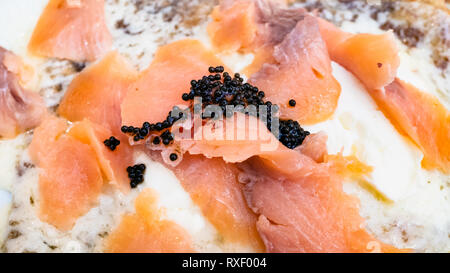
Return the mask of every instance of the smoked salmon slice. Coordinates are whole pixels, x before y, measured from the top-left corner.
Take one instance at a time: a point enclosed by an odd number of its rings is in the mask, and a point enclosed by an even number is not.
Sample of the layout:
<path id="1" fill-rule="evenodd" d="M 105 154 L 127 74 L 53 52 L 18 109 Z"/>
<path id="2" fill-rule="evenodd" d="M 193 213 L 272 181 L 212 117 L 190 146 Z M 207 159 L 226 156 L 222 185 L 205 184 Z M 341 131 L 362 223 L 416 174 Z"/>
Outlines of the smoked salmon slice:
<path id="1" fill-rule="evenodd" d="M 312 159 L 297 152 L 296 159 L 290 158 L 300 163 L 292 174 L 287 176 L 279 172 L 274 173 L 272 169 L 267 170 L 265 159 L 253 158 L 246 162 L 239 164 L 243 171 L 240 177 L 242 182 L 246 183 L 245 190 L 245 195 L 250 206 L 259 216 L 257 223 L 257 229 L 263 240 L 268 252 L 397 252 L 402 251 L 378 241 L 363 228 L 363 218 L 359 215 L 357 199 L 344 193 L 341 180 L 326 165 L 317 163 Z"/>
<path id="2" fill-rule="evenodd" d="M 353 34 L 344 32 L 332 24 L 318 17 L 321 34 L 326 43 L 331 59 L 335 61 L 350 71 L 370 90 L 379 89 L 391 83 L 395 79 L 400 60 L 398 53 L 398 48 L 394 36 L 390 31 L 383 34 Z"/>
<path id="3" fill-rule="evenodd" d="M 93 61 L 97 59 L 109 50 L 112 44 L 112 38 L 106 25 L 103 0 L 50 0 L 39 19 L 28 46 L 29 51 L 34 54 L 47 57 L 52 57 L 77 61 Z"/>
<path id="4" fill-rule="evenodd" d="M 213 11 L 211 15 L 212 20 L 207 29 L 212 43 L 216 50 L 220 52 L 231 52 L 254 53 L 254 59 L 252 64 L 245 68 L 242 72 L 248 76 L 259 70 L 264 63 L 274 63 L 273 50 L 274 46 L 282 42 L 286 35 L 294 29 L 298 21 L 302 20 L 307 12 L 303 9 L 298 9 L 288 8 L 285 1 L 251 0 L 223 0 Z"/>
<path id="5" fill-rule="evenodd" d="M 165 253 L 174 252 L 194 252 L 191 240 L 189 235 L 182 227 L 171 221 L 161 219 L 161 215 L 156 202 L 157 197 L 155 192 L 150 189 L 144 189 L 135 200 L 135 207 L 136 213 L 132 214 L 128 214 L 123 217 L 120 224 L 111 234 L 106 241 L 105 248 L 105 252 L 122 253 L 148 253 L 161 252 Z"/>
<path id="6" fill-rule="evenodd" d="M 97 124 L 95 124 L 88 120 L 84 120 L 76 123 L 69 129 L 71 130 L 67 133 L 79 141 L 89 145 L 94 151 L 100 167 L 107 180 L 111 183 L 119 187 L 122 191 L 126 192 L 130 190 L 130 182 L 126 168 L 132 164 L 134 159 L 133 156 L 133 151 L 126 137 L 121 137 L 122 140 L 120 145 L 113 151 L 105 146 L 104 141 L 111 136 L 111 132 L 107 129 Z"/>
<path id="7" fill-rule="evenodd" d="M 415 87 L 408 83 L 404 82 L 399 79 L 395 79 L 395 81 L 381 90 L 376 90 L 370 91 L 372 96 L 382 111 L 401 132 L 407 135 L 420 147 L 424 154 L 423 166 L 428 169 L 438 168 L 445 173 L 450 173 L 450 113 L 436 98 L 419 90 Z"/>
<path id="8" fill-rule="evenodd" d="M 224 242 L 229 243 L 239 243 L 250 246 L 256 251 L 260 252 L 264 251 L 264 246 L 257 232 L 255 223 L 257 219 L 255 214 L 248 207 L 242 192 L 244 186 L 239 183 L 237 178 L 238 170 L 235 165 L 226 163 L 220 158 L 209 159 L 201 155 L 195 155 L 185 154 L 182 161 L 178 166 L 174 167 L 169 166 L 180 181 L 183 187 L 190 195 L 195 204 L 199 206 L 203 214 L 211 223 L 223 237 Z"/>
<path id="9" fill-rule="evenodd" d="M 133 158 L 132 149 L 126 136 L 122 134 L 120 130 L 121 124 L 121 104 L 126 94 L 137 79 L 139 73 L 118 53 L 114 51 L 105 56 L 103 59 L 87 68 L 77 75 L 69 86 L 67 91 L 57 111 L 62 116 L 73 122 L 80 121 L 80 123 L 76 123 L 71 130 L 71 134 L 84 143 L 91 145 L 95 151 L 103 172 L 108 180 L 117 185 L 124 191 L 129 190 L 129 180 L 125 169 L 132 164 Z M 114 135 L 122 143 L 113 151 L 109 150 L 103 143 L 103 141 Z"/>
<path id="10" fill-rule="evenodd" d="M 0 46 L 0 138 L 11 138 L 20 133 L 39 125 L 46 113 L 46 109 L 42 100 L 39 95 L 25 89 L 22 85 L 26 83 L 25 81 L 29 80 L 29 71 L 17 56 Z"/>
<path id="11" fill-rule="evenodd" d="M 276 150 L 282 145 L 279 141 L 267 128 L 265 124 L 256 117 L 237 112 L 231 117 L 216 121 L 212 120 L 203 125 L 194 135 L 193 139 L 182 139 L 177 142 L 183 152 L 188 152 L 193 155 L 201 154 L 208 158 L 220 157 L 226 162 L 231 163 L 235 163 L 244 161 L 252 157 L 268 152 Z"/>
<path id="12" fill-rule="evenodd" d="M 96 160 L 95 153 L 91 147 L 64 133 L 67 128 L 67 124 L 64 120 L 54 117 L 49 116 L 43 122 L 35 131 L 33 139 L 29 150 L 31 158 L 38 164 L 42 171 L 39 177 L 39 215 L 42 220 L 53 225 L 61 230 L 68 230 L 72 228 L 78 218 L 84 214 L 94 205 L 101 190 L 103 183 L 101 173 Z"/>
<path id="13" fill-rule="evenodd" d="M 127 95 L 122 104 L 122 121 L 124 125 L 133 126 L 142 126 L 143 122 L 155 123 L 166 119 L 167 115 L 173 106 L 187 104 L 182 99 L 183 93 L 189 93 L 191 80 L 195 79 L 199 79 L 207 72 L 209 67 L 222 65 L 222 62 L 210 51 L 205 48 L 200 41 L 189 39 L 177 41 L 161 47 L 157 51 L 154 59 L 150 65 L 142 74 L 140 78 Z"/>
<path id="14" fill-rule="evenodd" d="M 69 86 L 67 91 L 57 111 L 62 116 L 72 121 L 80 121 L 87 119 L 94 123 L 101 125 L 115 134 L 119 135 L 122 121 L 121 114 L 121 104 L 127 93 L 138 77 L 138 73 L 118 52 L 114 51 L 105 56 L 102 60 L 88 67 L 75 77 Z"/>
<path id="15" fill-rule="evenodd" d="M 325 44 L 321 37 L 317 21 L 313 16 L 305 15 L 304 19 L 298 22 L 296 26 L 284 39 L 279 45 L 275 46 L 273 56 L 277 62 L 273 64 L 265 63 L 261 69 L 250 77 L 249 82 L 265 92 L 267 99 L 280 106 L 280 117 L 283 118 L 296 120 L 302 124 L 312 124 L 325 120 L 331 116 L 336 108 L 340 94 L 341 87 L 332 74 L 331 62 L 329 58 L 327 49 Z M 295 107 L 288 105 L 291 98 L 297 102 Z"/>

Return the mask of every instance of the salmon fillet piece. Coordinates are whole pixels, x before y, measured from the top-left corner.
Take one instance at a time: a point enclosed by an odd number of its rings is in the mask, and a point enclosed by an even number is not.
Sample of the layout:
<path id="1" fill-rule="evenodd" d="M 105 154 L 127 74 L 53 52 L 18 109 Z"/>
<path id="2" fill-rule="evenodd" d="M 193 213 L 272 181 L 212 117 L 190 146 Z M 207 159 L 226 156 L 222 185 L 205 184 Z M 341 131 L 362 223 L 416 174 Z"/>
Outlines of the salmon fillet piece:
<path id="1" fill-rule="evenodd" d="M 291 119 L 298 121 L 302 124 L 313 124 L 328 119 L 334 112 L 337 106 L 338 100 L 340 95 L 341 87 L 332 74 L 331 62 L 329 58 L 326 46 L 320 35 L 316 18 L 306 14 L 303 20 L 299 21 L 296 26 L 284 39 L 280 44 L 274 47 L 274 52 L 275 64 L 264 64 L 261 69 L 250 77 L 249 82 L 265 92 L 267 99 L 280 106 L 280 118 Z M 292 108 L 289 104 L 290 99 L 296 100 L 296 106 Z"/>
<path id="2" fill-rule="evenodd" d="M 121 105 L 127 93 L 140 75 L 118 52 L 114 51 L 109 53 L 98 62 L 85 69 L 75 77 L 69 86 L 67 91 L 58 108 L 58 114 L 72 121 L 80 121 L 87 119 L 94 123 L 101 125 L 115 134 L 119 135 L 122 122 L 121 111 Z"/>
<path id="3" fill-rule="evenodd" d="M 400 60 L 398 53 L 398 49 L 393 32 L 387 32 L 383 34 L 353 34 L 345 32 L 341 30 L 332 24 L 318 17 L 321 34 L 326 43 L 331 59 L 335 61 L 350 71 L 370 90 L 379 89 L 389 84 L 395 79 Z"/>
<path id="4" fill-rule="evenodd" d="M 105 251 L 116 253 L 156 253 L 191 252 L 195 252 L 193 248 L 190 236 L 184 229 L 172 221 L 161 219 L 161 213 L 157 206 L 157 195 L 152 189 L 144 189 L 135 200 L 135 207 L 136 213 L 124 215 L 119 225 L 108 237 L 105 244 Z"/>
<path id="5" fill-rule="evenodd" d="M 11 138 L 20 133 L 38 126 L 46 114 L 46 109 L 43 101 L 38 94 L 27 90 L 23 87 L 24 81 L 30 80 L 28 73 L 32 73 L 28 69 L 22 62 L 20 58 L 4 48 L 0 47 L 0 138 Z"/>
<path id="6" fill-rule="evenodd" d="M 130 188 L 130 181 L 126 170 L 128 166 L 132 165 L 134 159 L 133 156 L 133 149 L 128 143 L 126 137 L 121 137 L 122 140 L 119 146 L 113 151 L 106 147 L 103 141 L 107 139 L 111 136 L 111 131 L 86 119 L 80 122 L 75 122 L 68 133 L 71 136 L 85 144 L 89 145 L 95 151 L 96 158 L 102 172 L 108 181 L 117 187 L 125 193 L 129 192 Z"/>
<path id="7" fill-rule="evenodd" d="M 370 92 L 375 101 L 383 112 L 401 133 L 405 134 L 411 138 L 420 148 L 424 154 L 423 166 L 428 169 L 438 169 L 445 173 L 450 173 L 450 112 L 434 96 L 424 93 L 412 85 L 396 78 L 393 83 L 385 87 L 383 91 L 379 90 L 374 90 Z"/>
<path id="8" fill-rule="evenodd" d="M 200 78 L 207 73 L 210 66 L 216 66 L 223 65 L 221 61 L 210 51 L 204 47 L 199 40 L 186 39 L 185 40 L 177 41 L 161 47 L 157 51 L 154 59 L 150 65 L 141 75 L 137 82 L 127 95 L 122 104 L 122 124 L 130 126 L 136 126 L 140 127 L 145 122 L 155 123 L 165 120 L 172 107 L 178 105 L 186 105 L 186 102 L 182 100 L 182 93 L 189 93 L 191 80 Z"/>
<path id="9" fill-rule="evenodd" d="M 257 229 L 263 240 L 268 252 L 397 252 L 402 251 L 378 241 L 363 228 L 364 222 L 358 211 L 359 205 L 357 199 L 348 195 L 343 191 L 341 179 L 328 168 L 327 164 L 319 164 L 307 156 L 297 153 L 296 157 L 290 160 L 298 162 L 297 167 L 291 174 L 287 175 L 280 172 L 274 172 L 272 167 L 267 168 L 267 159 L 255 158 L 239 165 L 243 170 L 241 177 L 241 182 L 246 183 L 245 190 L 245 195 L 250 206 L 259 216 L 257 224 Z"/>
<path id="10" fill-rule="evenodd" d="M 76 61 L 93 61 L 97 59 L 107 52 L 112 45 L 112 38 L 106 25 L 103 0 L 81 0 L 77 1 L 69 0 L 50 0 L 48 4 L 41 15 L 35 28 L 28 46 L 29 51 L 34 54 L 47 57 L 51 57 Z"/>
<path id="11" fill-rule="evenodd" d="M 260 252 L 264 251 L 264 246 L 257 232 L 255 223 L 257 219 L 255 214 L 248 207 L 243 194 L 243 185 L 239 183 L 237 178 L 238 170 L 234 164 L 229 164 L 218 158 L 208 159 L 201 155 L 192 155 L 188 154 L 183 155 L 183 159 L 180 164 L 175 167 L 169 166 L 180 181 L 186 192 L 188 192 L 194 203 L 199 206 L 203 214 L 217 230 L 225 243 L 238 243 L 252 247 L 254 251 Z M 156 160 L 162 161 L 159 155 L 151 151 L 151 156 Z"/>
<path id="12" fill-rule="evenodd" d="M 88 212 L 91 207 L 95 205 L 98 195 L 100 194 L 103 183 L 102 175 L 98 166 L 94 150 L 89 146 L 64 133 L 69 125 L 63 120 L 49 115 L 35 131 L 33 139 L 29 149 L 30 156 L 38 165 L 42 170 L 39 179 L 39 216 L 41 220 L 53 225 L 60 230 L 70 230 L 73 226 L 78 218 Z"/>

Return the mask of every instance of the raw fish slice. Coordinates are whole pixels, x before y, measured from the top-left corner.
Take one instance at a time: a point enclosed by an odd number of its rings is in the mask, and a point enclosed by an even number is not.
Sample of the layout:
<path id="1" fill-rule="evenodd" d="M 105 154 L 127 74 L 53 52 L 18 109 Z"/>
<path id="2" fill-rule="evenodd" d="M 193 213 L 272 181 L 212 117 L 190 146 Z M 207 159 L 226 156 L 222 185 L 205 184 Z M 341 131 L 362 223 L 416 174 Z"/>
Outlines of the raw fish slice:
<path id="1" fill-rule="evenodd" d="M 157 206 L 157 194 L 150 189 L 146 189 L 140 193 L 135 202 L 136 213 L 123 216 L 121 222 L 117 228 L 111 233 L 107 239 L 105 248 L 106 252 L 121 253 L 153 253 L 194 252 L 191 240 L 189 235 L 182 227 L 171 221 L 161 219 L 161 215 Z"/>
<path id="2" fill-rule="evenodd" d="M 69 87 L 58 109 L 58 113 L 71 121 L 81 121 L 88 118 L 91 122 L 101 125 L 116 135 L 120 135 L 120 128 L 122 123 L 121 112 L 121 104 L 127 93 L 138 77 L 138 73 L 118 52 L 114 51 L 104 57 L 103 59 L 87 68 L 74 78 Z"/>
<path id="3" fill-rule="evenodd" d="M 77 61 L 93 61 L 99 58 L 109 50 L 112 44 L 112 38 L 106 25 L 103 0 L 81 0 L 77 1 L 69 0 L 50 0 L 40 17 L 29 43 L 28 48 L 33 54 Z"/>
<path id="4" fill-rule="evenodd" d="M 199 155 L 193 155 L 185 154 L 180 164 L 174 168 L 171 168 L 181 183 L 183 187 L 190 195 L 195 204 L 199 206 L 203 214 L 212 224 L 223 237 L 224 242 L 229 243 L 238 243 L 251 246 L 256 251 L 260 252 L 264 250 L 263 244 L 256 230 L 256 216 L 248 207 L 243 195 L 243 185 L 239 183 L 237 178 L 238 170 L 234 164 L 228 164 L 219 158 L 209 159 Z"/>
<path id="5" fill-rule="evenodd" d="M 46 110 L 43 102 L 39 95 L 24 89 L 22 80 L 29 80 L 29 70 L 23 64 L 19 58 L 12 53 L 0 47 L 0 138 L 10 138 L 14 137 L 18 134 L 39 125 L 44 117 Z"/>
<path id="6" fill-rule="evenodd" d="M 126 138 L 122 136 L 122 140 L 119 146 L 112 152 L 103 142 L 111 136 L 111 132 L 107 129 L 97 124 L 95 124 L 88 120 L 84 120 L 76 123 L 69 129 L 71 130 L 67 133 L 83 143 L 90 145 L 94 151 L 100 167 L 107 180 L 120 188 L 124 192 L 128 192 L 130 189 L 130 182 L 126 168 L 133 164 L 133 151 Z"/>
<path id="7" fill-rule="evenodd" d="M 277 64 L 264 64 L 261 70 L 252 75 L 249 82 L 265 92 L 267 100 L 280 106 L 280 110 L 281 118 L 288 118 L 298 121 L 302 124 L 312 124 L 325 120 L 331 116 L 336 109 L 341 89 L 339 83 L 333 78 L 331 64 L 326 47 L 320 35 L 316 18 L 307 15 L 304 19 L 298 22 L 294 30 L 287 35 L 281 44 L 275 46 L 273 55 Z M 295 107 L 289 106 L 289 99 L 293 99 L 297 102 Z"/>
<path id="8" fill-rule="evenodd" d="M 391 83 L 396 76 L 397 70 L 400 64 L 400 59 L 398 55 L 398 48 L 394 36 L 391 31 L 383 34 L 356 34 L 346 33 L 325 20 L 318 18 L 321 33 L 327 45 L 331 59 L 343 66 L 359 78 L 364 85 L 370 90 L 379 89 Z"/>
<path id="9" fill-rule="evenodd" d="M 135 86 L 130 90 L 122 104 L 122 121 L 124 125 L 141 127 L 144 122 L 154 123 L 164 121 L 172 107 L 178 105 L 186 105 L 186 102 L 182 100 L 182 93 L 189 93 L 191 80 L 196 80 L 207 74 L 209 66 L 219 66 L 223 63 L 210 51 L 205 48 L 200 41 L 189 39 L 177 41 L 161 47 L 157 51 L 154 59 L 150 65 L 142 74 Z"/>
<path id="10" fill-rule="evenodd" d="M 64 133 L 67 127 L 67 123 L 63 120 L 55 117 L 48 117 L 36 130 L 30 148 L 30 153 L 31 157 L 42 170 L 39 179 L 39 215 L 42 220 L 53 225 L 61 230 L 70 230 L 73 226 L 78 218 L 83 215 L 94 205 L 101 190 L 103 182 L 100 170 L 98 166 L 94 150 L 89 146 Z"/>
<path id="11" fill-rule="evenodd" d="M 428 169 L 438 168 L 445 173 L 450 173 L 450 112 L 440 103 L 438 99 L 419 90 L 410 84 L 397 79 L 394 82 L 384 88 L 384 91 L 376 90 L 370 92 L 373 97 L 383 112 L 398 129 L 403 133 L 407 135 L 418 145 L 425 155 L 422 165 Z"/>

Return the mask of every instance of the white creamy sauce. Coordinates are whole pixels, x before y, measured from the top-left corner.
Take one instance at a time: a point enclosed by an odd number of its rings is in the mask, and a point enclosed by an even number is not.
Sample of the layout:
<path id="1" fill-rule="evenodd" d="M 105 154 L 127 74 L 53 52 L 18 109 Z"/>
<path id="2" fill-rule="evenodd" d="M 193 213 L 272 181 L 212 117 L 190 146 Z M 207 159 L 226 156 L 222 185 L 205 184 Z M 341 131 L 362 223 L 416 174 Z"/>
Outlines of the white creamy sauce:
<path id="1" fill-rule="evenodd" d="M 337 109 L 332 119 L 306 128 L 312 132 L 325 131 L 328 135 L 328 150 L 333 154 L 341 152 L 345 155 L 354 155 L 368 165 L 373 166 L 374 170 L 366 179 L 385 199 L 381 200 L 355 182 L 345 183 L 345 190 L 349 193 L 358 196 L 361 201 L 360 213 L 367 221 L 367 228 L 378 238 L 399 247 L 407 247 L 422 251 L 450 251 L 450 210 L 449 193 L 450 177 L 437 172 L 426 171 L 419 166 L 424 155 L 410 142 L 397 132 L 354 76 L 337 64 L 333 63 L 333 73 L 342 86 L 342 92 Z M 217 231 L 203 215 L 172 172 L 160 164 L 141 154 L 136 156 L 136 163 L 145 163 L 147 167 L 144 183 L 126 195 L 107 187 L 99 198 L 98 205 L 80 218 L 70 232 L 62 232 L 47 224 L 40 221 L 37 214 L 39 201 L 38 184 L 39 169 L 32 166 L 26 148 L 31 136 L 24 134 L 12 140 L 0 140 L 0 247 L 3 239 L 9 237 L 2 250 L 13 252 L 71 252 L 102 251 L 104 238 L 119 224 L 122 214 L 134 212 L 134 198 L 145 188 L 151 188 L 159 194 L 158 204 L 163 212 L 163 217 L 179 224 L 191 235 L 196 250 L 212 252 L 233 251 L 253 251 L 249 246 L 223 243 Z M 204 23 L 192 28 L 183 27 L 179 19 L 165 20 L 162 12 L 154 12 L 156 8 L 148 7 L 138 11 L 129 1 L 107 1 L 105 10 L 107 22 L 114 39 L 114 48 L 127 57 L 138 69 L 145 69 L 151 61 L 157 48 L 162 44 L 189 36 L 200 40 L 210 47 Z M 0 26 L 4 26 L 0 31 L 0 45 L 22 56 L 27 56 L 26 47 L 35 23 L 47 1 L 43 0 L 18 0 L 0 2 Z M 425 48 L 409 49 L 401 44 L 399 77 L 436 96 L 449 108 L 450 104 L 449 76 L 443 78 L 431 61 L 429 50 Z M 68 61 L 26 59 L 34 64 L 39 77 L 39 91 L 49 107 L 57 105 L 74 74 Z M 381 33 L 377 23 L 367 14 L 362 14 L 352 23 L 352 12 L 342 11 L 339 15 L 346 19 L 342 26 L 345 31 Z M 232 54 L 218 56 L 235 72 L 239 72 L 252 61 L 253 55 Z M 119 19 L 130 25 L 126 30 L 137 35 L 127 35 L 124 29 L 114 27 Z M 54 91 L 59 84 L 62 91 Z"/>
<path id="2" fill-rule="evenodd" d="M 355 155 L 363 162 L 375 168 L 367 179 L 382 193 L 390 200 L 397 201 L 408 195 L 417 181 L 421 179 L 422 170 L 420 164 L 423 156 L 421 152 L 399 134 L 382 112 L 378 110 L 376 105 L 361 83 L 350 73 L 337 64 L 333 62 L 333 74 L 341 85 L 342 91 L 337 108 L 332 119 L 312 126 L 304 126 L 312 132 L 325 131 L 328 136 L 328 150 L 331 155 L 342 151 L 344 155 Z"/>

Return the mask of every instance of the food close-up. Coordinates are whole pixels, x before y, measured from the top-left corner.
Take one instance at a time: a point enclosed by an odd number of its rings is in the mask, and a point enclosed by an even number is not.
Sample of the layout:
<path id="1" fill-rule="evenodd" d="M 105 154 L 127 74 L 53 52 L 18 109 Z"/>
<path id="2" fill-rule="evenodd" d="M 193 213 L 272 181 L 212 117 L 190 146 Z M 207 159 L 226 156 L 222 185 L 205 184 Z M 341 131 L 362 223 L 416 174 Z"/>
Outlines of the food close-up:
<path id="1" fill-rule="evenodd" d="M 0 252 L 10 253 L 77 252 L 134 253 L 394 253 L 450 252 L 450 2 L 442 0 L 365 1 L 356 0 L 0 0 Z"/>

